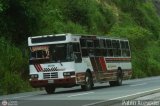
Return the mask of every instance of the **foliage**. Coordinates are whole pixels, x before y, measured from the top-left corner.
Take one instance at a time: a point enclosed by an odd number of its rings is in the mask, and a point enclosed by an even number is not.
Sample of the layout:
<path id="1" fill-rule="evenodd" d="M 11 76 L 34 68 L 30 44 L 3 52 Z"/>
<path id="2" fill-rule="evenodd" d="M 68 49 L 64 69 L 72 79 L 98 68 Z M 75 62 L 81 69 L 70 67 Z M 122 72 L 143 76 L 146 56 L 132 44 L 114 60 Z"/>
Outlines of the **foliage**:
<path id="1" fill-rule="evenodd" d="M 148 64 L 149 59 L 148 55 L 149 55 L 147 51 L 146 52 L 146 48 L 148 45 L 148 41 L 149 43 L 148 39 L 150 35 L 151 37 L 151 33 L 145 29 L 141 27 L 137 26 L 129 26 L 123 27 L 123 28 L 117 25 L 111 30 L 110 36 L 111 35 L 117 36 L 116 35 L 124 37 L 129 39 L 131 45 L 132 57 L 132 63 L 134 72 L 133 73 L 133 78 L 138 77 L 143 77 L 148 75 L 147 72 L 148 71 L 150 70 L 147 70 L 149 66 Z M 142 70 L 141 71 L 141 72 L 138 71 Z M 141 74 L 141 75 L 138 74 L 142 73 Z M 141 65 L 142 64 L 144 65 Z"/>
<path id="2" fill-rule="evenodd" d="M 140 26 L 144 27 L 145 28 L 153 33 L 153 36 L 151 36 L 155 39 L 158 39 L 160 36 L 160 19 L 157 13 L 156 8 L 155 8 L 152 0 L 131 0 L 133 1 L 125 0 L 113 0 L 114 3 L 115 1 L 115 3 L 123 12 L 131 14 L 131 17 L 132 15 L 134 21 Z"/>
<path id="3" fill-rule="evenodd" d="M 2 82 L 2 86 L 4 86 L 2 88 L 3 94 L 9 94 L 19 92 L 29 91 L 27 90 L 31 89 L 28 83 L 23 80 L 19 74 L 17 74 L 10 72 L 5 72 L 4 78 Z"/>
<path id="4" fill-rule="evenodd" d="M 0 92 L 1 93 L 5 94 L 19 92 L 26 90 L 29 88 L 28 83 L 24 80 L 26 79 L 21 77 L 24 76 L 25 71 L 27 71 L 27 67 L 25 59 L 22 58 L 22 54 L 20 50 L 16 47 L 12 45 L 11 44 L 11 43 L 6 41 L 3 37 L 0 37 L 0 56 L 0 72 L 1 70 L 0 77 L 0 91 L 4 91 L 2 92 Z M 26 74 L 25 76 L 27 77 Z"/>
<path id="5" fill-rule="evenodd" d="M 151 43 L 151 39 L 158 39 L 160 34 L 159 30 L 160 30 L 159 26 L 160 24 L 159 17 L 155 11 L 155 9 L 150 1 L 145 2 L 141 2 L 139 3 L 134 1 L 130 2 L 129 1 L 125 1 L 126 5 L 121 5 L 120 2 L 122 1 L 116 1 L 117 5 L 120 7 L 123 12 L 120 12 L 120 16 L 119 20 L 112 28 L 110 32 L 110 35 L 126 37 L 130 40 L 131 47 L 132 53 L 133 76 L 133 78 L 144 77 L 148 76 L 159 75 L 160 72 L 159 61 L 156 60 L 159 59 L 158 49 L 159 51 L 160 49 L 157 44 L 158 41 L 155 41 L 155 43 L 152 41 Z M 130 7 L 132 3 L 134 4 L 134 8 Z M 153 13 L 152 14 L 152 15 L 149 14 Z"/>
<path id="6" fill-rule="evenodd" d="M 2 35 L 11 40 L 17 44 L 23 44 L 21 43 L 25 40 L 23 39 L 27 39 L 27 36 L 31 34 L 32 28 L 34 29 L 35 25 L 33 28 L 32 26 L 33 20 L 34 22 L 32 15 L 30 15 L 29 10 L 26 9 L 26 6 L 24 0 L 21 1 L 17 0 L 6 0 L 1 2 L 4 3 L 0 5 L 2 5 L 2 10 L 4 11 L 0 12 L 1 17 L 0 18 L 0 24 L 1 28 L 0 31 L 0 35 Z"/>

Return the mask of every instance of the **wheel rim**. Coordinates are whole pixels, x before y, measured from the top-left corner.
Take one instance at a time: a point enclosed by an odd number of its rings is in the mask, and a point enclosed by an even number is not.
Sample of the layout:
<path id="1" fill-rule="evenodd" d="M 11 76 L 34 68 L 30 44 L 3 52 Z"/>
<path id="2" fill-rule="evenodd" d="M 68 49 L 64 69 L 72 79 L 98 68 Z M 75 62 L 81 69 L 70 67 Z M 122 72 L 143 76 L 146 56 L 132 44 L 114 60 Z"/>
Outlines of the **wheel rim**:
<path id="1" fill-rule="evenodd" d="M 123 75 L 122 77 L 122 73 L 119 69 L 118 73 L 119 71 L 118 80 L 119 85 L 123 84 L 122 83 L 123 77 L 122 79 Z"/>
<path id="2" fill-rule="evenodd" d="M 122 78 L 119 78 L 118 82 L 119 81 L 120 84 L 122 82 Z"/>
<path id="3" fill-rule="evenodd" d="M 122 77 L 120 75 L 118 78 L 118 84 L 121 85 L 122 83 Z"/>
<path id="4" fill-rule="evenodd" d="M 91 88 L 91 82 L 89 77 L 87 75 L 86 78 L 86 84 L 88 88 Z"/>

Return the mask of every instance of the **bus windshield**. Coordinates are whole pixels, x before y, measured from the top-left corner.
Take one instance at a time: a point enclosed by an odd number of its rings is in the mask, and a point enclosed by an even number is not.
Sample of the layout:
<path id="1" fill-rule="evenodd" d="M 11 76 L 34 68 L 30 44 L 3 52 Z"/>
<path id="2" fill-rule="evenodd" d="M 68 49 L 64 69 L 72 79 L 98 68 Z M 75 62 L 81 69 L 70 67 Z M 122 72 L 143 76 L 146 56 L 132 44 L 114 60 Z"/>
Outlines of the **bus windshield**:
<path id="1" fill-rule="evenodd" d="M 73 59 L 73 52 L 70 44 L 54 44 L 56 45 L 51 45 L 50 49 L 51 55 L 50 54 L 51 58 L 51 61 L 55 62 L 54 61 L 56 62 L 59 61 L 64 61 L 62 62 L 67 61 L 72 61 Z"/>
<path id="2" fill-rule="evenodd" d="M 48 59 L 49 57 L 49 47 L 47 46 L 34 46 L 30 48 L 31 52 L 30 58 L 31 60 L 36 59 Z"/>
<path id="3" fill-rule="evenodd" d="M 30 60 L 45 59 L 49 59 L 51 63 L 52 62 L 56 62 L 73 61 L 73 50 L 72 45 L 68 44 L 52 44 L 54 45 L 42 46 L 34 46 L 30 48 L 31 50 Z"/>

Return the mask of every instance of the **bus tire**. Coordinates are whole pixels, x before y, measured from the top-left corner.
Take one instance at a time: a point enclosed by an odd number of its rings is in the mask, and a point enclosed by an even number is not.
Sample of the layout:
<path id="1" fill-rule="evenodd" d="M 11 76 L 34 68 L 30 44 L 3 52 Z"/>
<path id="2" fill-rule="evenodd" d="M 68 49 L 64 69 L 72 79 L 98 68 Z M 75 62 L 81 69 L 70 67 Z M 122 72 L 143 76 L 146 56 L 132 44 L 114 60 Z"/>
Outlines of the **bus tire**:
<path id="1" fill-rule="evenodd" d="M 116 86 L 116 81 L 109 81 L 110 86 Z"/>
<path id="2" fill-rule="evenodd" d="M 48 95 L 49 94 L 53 94 L 55 91 L 55 87 L 53 86 L 46 86 L 45 89 Z"/>
<path id="3" fill-rule="evenodd" d="M 116 86 L 121 86 L 122 84 L 123 77 L 122 70 L 119 69 L 118 72 L 116 84 Z"/>
<path id="4" fill-rule="evenodd" d="M 116 81 L 109 81 L 110 86 L 121 86 L 122 85 L 123 75 L 121 70 L 118 70 L 117 77 Z"/>
<path id="5" fill-rule="evenodd" d="M 86 71 L 85 80 L 85 84 L 83 85 L 81 85 L 82 90 L 83 90 L 87 91 L 92 89 L 93 87 L 93 81 L 91 73 L 87 72 Z"/>

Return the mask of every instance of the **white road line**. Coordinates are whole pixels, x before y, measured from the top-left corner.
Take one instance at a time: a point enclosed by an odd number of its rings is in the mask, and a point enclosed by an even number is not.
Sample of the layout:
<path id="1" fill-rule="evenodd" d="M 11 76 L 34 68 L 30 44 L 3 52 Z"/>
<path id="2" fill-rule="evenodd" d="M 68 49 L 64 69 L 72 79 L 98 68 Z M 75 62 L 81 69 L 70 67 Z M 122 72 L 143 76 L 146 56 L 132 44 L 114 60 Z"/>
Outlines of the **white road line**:
<path id="1" fill-rule="evenodd" d="M 146 85 L 148 83 L 142 83 L 140 84 L 130 85 L 131 87 L 138 86 Z"/>
<path id="2" fill-rule="evenodd" d="M 94 92 L 88 92 L 86 93 L 82 93 L 73 95 L 67 96 L 69 97 L 73 97 L 78 96 L 85 95 L 93 93 L 96 93 Z"/>
<path id="3" fill-rule="evenodd" d="M 135 79 L 127 80 L 125 81 L 134 82 L 140 82 L 145 81 L 158 80 L 160 79 L 160 77 L 149 77 L 147 78 L 143 78 Z"/>
<path id="4" fill-rule="evenodd" d="M 147 93 L 155 91 L 160 90 L 160 88 L 156 89 L 150 90 L 149 91 L 139 92 L 134 94 L 123 96 L 115 98 L 109 99 L 109 101 L 114 100 L 116 100 L 124 98 L 131 96 L 133 96 L 141 94 Z"/>
<path id="5" fill-rule="evenodd" d="M 13 97 L 13 99 L 23 98 L 27 97 L 36 96 L 34 95 L 26 95 L 28 96 L 23 96 Z"/>
<path id="6" fill-rule="evenodd" d="M 132 96 L 133 96 L 137 95 L 151 92 L 156 91 L 160 91 L 160 88 L 151 90 L 148 91 L 140 92 L 133 94 L 119 97 L 110 99 L 108 100 L 101 101 L 88 104 L 82 105 L 85 106 L 91 106 L 102 103 L 114 100 L 117 100 L 125 98 Z"/>
<path id="7" fill-rule="evenodd" d="M 37 95 L 36 93 L 35 95 L 31 95 L 21 96 L 14 97 L 6 98 L 4 96 L 3 101 L 5 99 L 9 100 L 21 98 L 30 97 Z"/>

